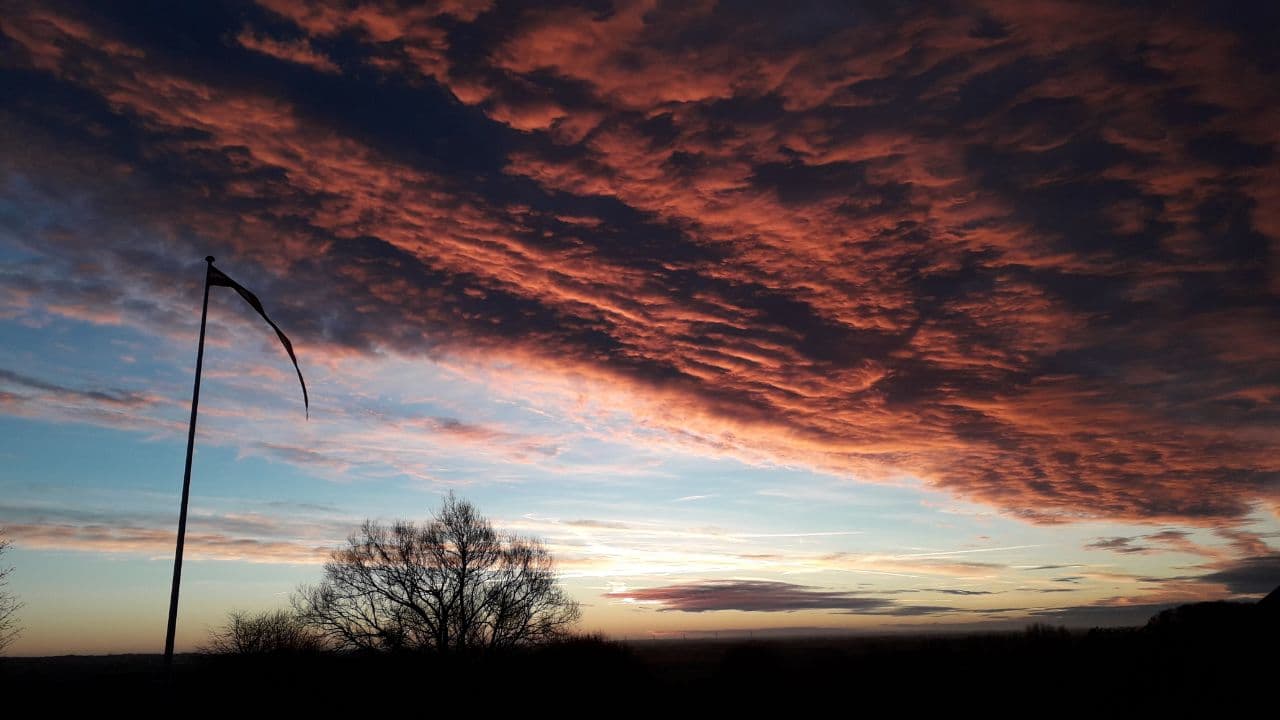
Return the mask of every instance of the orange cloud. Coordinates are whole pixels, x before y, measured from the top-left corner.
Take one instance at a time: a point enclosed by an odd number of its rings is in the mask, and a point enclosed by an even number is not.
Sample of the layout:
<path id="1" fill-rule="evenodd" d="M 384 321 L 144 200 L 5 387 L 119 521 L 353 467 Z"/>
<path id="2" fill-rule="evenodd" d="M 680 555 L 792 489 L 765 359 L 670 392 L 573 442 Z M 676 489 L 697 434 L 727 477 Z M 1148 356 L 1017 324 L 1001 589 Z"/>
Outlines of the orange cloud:
<path id="1" fill-rule="evenodd" d="M 329 58 L 314 50 L 306 40 L 284 41 L 252 33 L 246 30 L 236 37 L 237 42 L 246 48 L 285 61 L 305 65 L 322 72 L 336 73 L 341 71 Z"/>
<path id="2" fill-rule="evenodd" d="M 168 244 L 154 255 L 190 253 L 188 226 L 197 227 L 295 304 L 282 310 L 308 342 L 336 353 L 385 351 L 517 367 L 532 393 L 556 387 L 634 419 L 618 437 L 765 462 L 798 463 L 858 480 L 889 481 L 907 475 L 1030 521 L 1237 522 L 1280 494 L 1274 399 L 1280 395 L 1275 319 L 1276 82 L 1239 30 L 1202 24 L 1189 10 L 1152 17 L 1139 8 L 987 2 L 950 13 L 874 12 L 838 7 L 779 15 L 767 8 L 729 18 L 719 4 L 620 3 L 609 13 L 539 6 L 496 20 L 483 4 L 282 3 L 260 3 L 305 36 L 287 44 L 245 30 L 238 38 L 247 48 L 328 71 L 336 60 L 317 51 L 342 37 L 360 48 L 348 58 L 382 74 L 365 97 L 392 98 L 421 128 L 236 76 L 202 74 L 155 62 L 149 48 L 80 19 L 32 9 L 2 21 L 29 69 L 97 98 L 109 115 L 145 139 L 145 151 L 105 166 L 126 193 L 125 177 L 178 175 L 184 182 L 154 191 L 166 201 L 120 202 Z M 43 306 L 94 322 L 132 322 L 142 311 L 127 296 L 77 303 L 86 287 L 46 288 Z M 41 229 L 50 248 L 89 246 L 91 241 Z M 164 287 L 161 258 L 152 270 L 134 269 L 143 287 Z M 458 432 L 460 436 L 520 446 L 523 439 Z M 425 108 L 424 98 L 447 90 L 454 99 Z"/>

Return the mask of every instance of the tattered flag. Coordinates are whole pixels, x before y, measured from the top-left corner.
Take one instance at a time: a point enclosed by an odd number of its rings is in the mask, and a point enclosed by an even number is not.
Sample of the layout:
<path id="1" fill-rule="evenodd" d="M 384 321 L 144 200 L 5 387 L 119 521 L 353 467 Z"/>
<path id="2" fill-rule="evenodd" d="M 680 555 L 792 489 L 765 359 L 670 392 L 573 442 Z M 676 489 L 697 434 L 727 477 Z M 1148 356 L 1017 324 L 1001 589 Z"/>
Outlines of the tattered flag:
<path id="1" fill-rule="evenodd" d="M 208 267 L 208 284 L 233 288 L 251 306 L 257 311 L 260 315 L 275 331 L 280 341 L 293 363 L 300 382 L 304 399 L 305 411 L 309 419 L 309 399 L 306 386 L 291 342 L 279 327 L 266 313 L 260 301 L 254 294 L 232 279 L 210 263 Z"/>

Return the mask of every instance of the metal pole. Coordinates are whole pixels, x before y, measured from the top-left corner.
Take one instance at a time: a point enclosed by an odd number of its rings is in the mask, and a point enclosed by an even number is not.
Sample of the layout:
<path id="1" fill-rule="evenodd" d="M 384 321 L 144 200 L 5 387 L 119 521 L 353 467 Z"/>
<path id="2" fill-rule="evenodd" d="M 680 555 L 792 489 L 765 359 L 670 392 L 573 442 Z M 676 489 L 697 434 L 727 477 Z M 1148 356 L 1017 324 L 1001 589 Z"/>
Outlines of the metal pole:
<path id="1" fill-rule="evenodd" d="M 214 257 L 208 255 L 206 259 L 207 265 L 195 375 L 181 503 L 168 620 L 165 650 L 165 663 L 166 671 L 171 673 L 175 636 L 178 604 L 191 474 L 204 345 L 209 293 L 209 279 Z"/>

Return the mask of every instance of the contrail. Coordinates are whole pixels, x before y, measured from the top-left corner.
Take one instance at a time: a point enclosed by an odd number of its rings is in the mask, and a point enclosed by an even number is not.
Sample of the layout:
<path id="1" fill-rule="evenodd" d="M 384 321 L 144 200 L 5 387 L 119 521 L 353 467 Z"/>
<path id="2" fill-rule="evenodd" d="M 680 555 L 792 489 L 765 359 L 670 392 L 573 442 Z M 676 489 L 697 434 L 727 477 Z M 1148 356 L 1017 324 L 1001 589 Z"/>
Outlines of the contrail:
<path id="1" fill-rule="evenodd" d="M 922 553 L 895 555 L 890 557 L 897 558 L 905 558 L 934 557 L 987 552 L 1032 548 L 1042 546 L 1039 544 L 1010 546 L 987 548 Z"/>

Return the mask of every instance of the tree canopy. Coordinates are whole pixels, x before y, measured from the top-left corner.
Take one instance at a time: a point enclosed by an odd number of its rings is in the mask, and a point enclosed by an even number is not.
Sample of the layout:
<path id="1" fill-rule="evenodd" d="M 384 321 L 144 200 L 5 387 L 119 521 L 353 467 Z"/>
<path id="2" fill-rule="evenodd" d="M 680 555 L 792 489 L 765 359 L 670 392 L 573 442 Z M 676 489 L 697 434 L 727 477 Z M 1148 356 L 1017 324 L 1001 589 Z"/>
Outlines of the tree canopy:
<path id="1" fill-rule="evenodd" d="M 302 619 L 342 648 L 375 650 L 431 650 L 441 652 L 472 652 L 539 643 L 562 636 L 580 617 L 579 605 L 560 588 L 552 557 L 540 541 L 498 531 L 471 504 L 450 494 L 429 522 L 422 526 L 403 520 L 387 525 L 367 520 L 326 563 L 322 582 L 298 589 L 293 604 Z"/>

